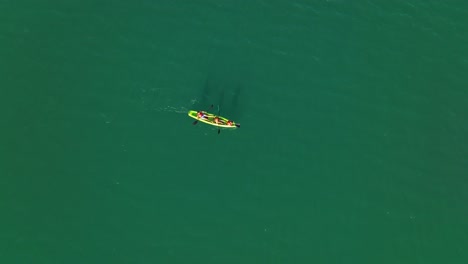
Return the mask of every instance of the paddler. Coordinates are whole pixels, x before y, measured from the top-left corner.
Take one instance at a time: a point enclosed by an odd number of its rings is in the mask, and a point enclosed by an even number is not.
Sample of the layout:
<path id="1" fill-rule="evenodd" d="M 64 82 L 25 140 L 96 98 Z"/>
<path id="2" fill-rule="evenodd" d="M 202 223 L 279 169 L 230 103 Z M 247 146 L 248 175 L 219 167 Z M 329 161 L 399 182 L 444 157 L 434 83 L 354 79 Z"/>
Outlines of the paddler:
<path id="1" fill-rule="evenodd" d="M 198 113 L 197 111 L 197 117 L 198 119 L 202 119 L 206 117 L 205 113 L 203 111 L 199 111 Z"/>

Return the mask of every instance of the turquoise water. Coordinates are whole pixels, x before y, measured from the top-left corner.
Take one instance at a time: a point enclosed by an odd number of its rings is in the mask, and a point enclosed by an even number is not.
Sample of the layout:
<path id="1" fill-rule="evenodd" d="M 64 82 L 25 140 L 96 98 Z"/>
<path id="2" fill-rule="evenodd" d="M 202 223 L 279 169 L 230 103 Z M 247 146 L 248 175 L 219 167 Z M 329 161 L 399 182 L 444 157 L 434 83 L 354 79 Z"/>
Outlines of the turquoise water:
<path id="1" fill-rule="evenodd" d="M 4 263 L 467 263 L 468 225 L 467 138 L 468 4 L 461 1 L 393 1 L 386 3 L 337 1 L 142 1 L 133 4 L 116 1 L 48 1 L 0 1 L 0 116 L 3 124 L 0 134 L 0 260 Z M 220 105 L 221 114 L 242 124 L 241 129 L 220 131 L 200 123 L 194 127 L 186 111 L 208 108 L 211 104 Z"/>

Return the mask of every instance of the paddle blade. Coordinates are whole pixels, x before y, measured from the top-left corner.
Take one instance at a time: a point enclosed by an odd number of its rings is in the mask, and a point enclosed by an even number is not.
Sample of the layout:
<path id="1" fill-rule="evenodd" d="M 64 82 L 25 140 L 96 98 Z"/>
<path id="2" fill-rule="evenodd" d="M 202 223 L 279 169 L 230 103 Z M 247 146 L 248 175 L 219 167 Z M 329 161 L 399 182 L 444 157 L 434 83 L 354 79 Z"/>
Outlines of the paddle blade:
<path id="1" fill-rule="evenodd" d="M 218 134 L 220 134 L 220 129 L 218 127 Z"/>
<path id="2" fill-rule="evenodd" d="M 196 125 L 198 122 L 198 120 L 195 120 L 193 123 L 193 125 Z"/>
<path id="3" fill-rule="evenodd" d="M 234 125 L 238 128 L 240 128 L 240 124 L 236 124 Z"/>

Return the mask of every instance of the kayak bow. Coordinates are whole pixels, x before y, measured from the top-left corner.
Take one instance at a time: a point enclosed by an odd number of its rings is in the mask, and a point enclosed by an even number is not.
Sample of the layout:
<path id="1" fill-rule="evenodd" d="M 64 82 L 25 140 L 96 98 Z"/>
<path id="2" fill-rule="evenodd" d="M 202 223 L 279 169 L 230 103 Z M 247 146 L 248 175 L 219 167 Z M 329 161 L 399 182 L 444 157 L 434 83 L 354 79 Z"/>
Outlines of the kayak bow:
<path id="1" fill-rule="evenodd" d="M 240 127 L 240 124 L 236 123 L 233 121 L 221 116 L 217 116 L 213 114 L 203 111 L 201 112 L 205 115 L 201 118 L 197 118 L 199 117 L 197 115 L 198 111 L 191 110 L 188 112 L 188 116 L 197 120 L 198 121 L 214 126 L 218 127 L 227 128 L 235 128 Z M 215 117 L 218 117 L 219 120 L 217 124 L 215 121 Z M 231 121 L 232 123 L 230 126 L 227 121 Z"/>

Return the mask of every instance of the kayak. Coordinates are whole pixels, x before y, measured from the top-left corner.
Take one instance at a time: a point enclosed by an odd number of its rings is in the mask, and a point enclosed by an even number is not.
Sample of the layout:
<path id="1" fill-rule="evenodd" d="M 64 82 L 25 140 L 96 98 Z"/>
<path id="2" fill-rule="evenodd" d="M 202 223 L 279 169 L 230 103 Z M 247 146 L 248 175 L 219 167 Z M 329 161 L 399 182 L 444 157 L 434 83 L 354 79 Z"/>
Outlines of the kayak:
<path id="1" fill-rule="evenodd" d="M 188 112 L 188 116 L 197 120 L 198 121 L 214 126 L 218 127 L 227 128 L 235 128 L 240 127 L 240 124 L 236 123 L 233 121 L 221 116 L 217 116 L 213 114 L 203 111 L 201 112 L 205 115 L 202 116 L 204 117 L 198 118 L 197 112 L 198 114 L 198 111 L 191 110 Z M 215 117 L 218 117 L 218 123 L 215 122 Z M 231 124 L 228 123 L 230 120 Z"/>

